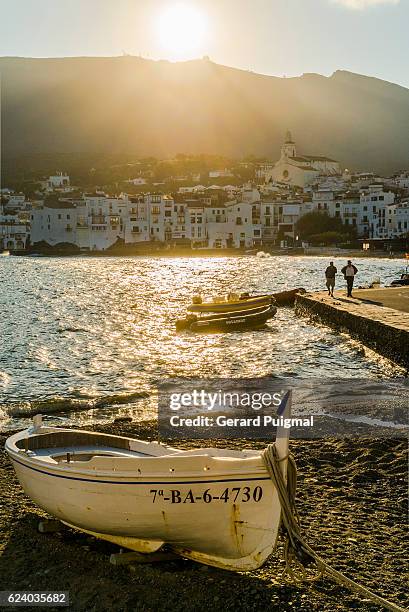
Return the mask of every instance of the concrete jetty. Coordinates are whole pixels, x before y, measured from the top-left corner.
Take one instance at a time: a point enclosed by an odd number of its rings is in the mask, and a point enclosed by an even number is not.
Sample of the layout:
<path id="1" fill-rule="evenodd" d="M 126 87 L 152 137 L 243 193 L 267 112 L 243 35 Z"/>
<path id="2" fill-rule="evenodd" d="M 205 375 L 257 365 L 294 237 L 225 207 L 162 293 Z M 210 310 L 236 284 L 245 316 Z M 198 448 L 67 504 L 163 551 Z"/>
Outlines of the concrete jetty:
<path id="1" fill-rule="evenodd" d="M 334 298 L 328 296 L 327 292 L 317 292 L 296 295 L 295 310 L 298 315 L 308 316 L 315 321 L 326 324 L 339 331 L 346 332 L 380 354 L 409 369 L 409 287 L 391 288 L 367 289 L 353 291 L 354 298 L 347 298 L 344 290 L 335 292 Z"/>

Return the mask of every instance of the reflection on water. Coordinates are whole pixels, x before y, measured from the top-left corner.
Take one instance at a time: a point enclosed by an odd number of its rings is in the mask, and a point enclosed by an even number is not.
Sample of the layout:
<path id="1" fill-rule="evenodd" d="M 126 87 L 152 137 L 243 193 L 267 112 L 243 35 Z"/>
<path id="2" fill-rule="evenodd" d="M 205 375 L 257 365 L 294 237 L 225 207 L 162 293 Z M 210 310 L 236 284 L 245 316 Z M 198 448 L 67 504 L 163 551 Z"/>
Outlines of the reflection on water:
<path id="1" fill-rule="evenodd" d="M 308 289 L 323 288 L 323 271 L 327 264 L 326 258 L 276 257 L 265 259 L 250 257 L 224 258 L 22 258 L 7 257 L 0 261 L 1 350 L 0 355 L 0 417 L 7 426 L 15 425 L 19 414 L 27 415 L 36 410 L 56 413 L 69 409 L 85 408 L 87 412 L 75 413 L 74 419 L 106 418 L 114 413 L 132 412 L 135 417 L 145 418 L 154 415 L 156 407 L 155 385 L 164 378 L 178 376 L 256 377 L 260 376 L 381 378 L 402 375 L 401 369 L 363 349 L 360 344 L 323 326 L 313 326 L 295 316 L 291 309 L 280 309 L 265 331 L 211 335 L 175 334 L 174 320 L 181 316 L 194 293 L 219 294 L 235 291 L 268 292 L 302 286 Z M 387 285 L 402 269 L 402 261 L 365 259 L 358 262 L 358 283 L 367 283 L 377 276 Z M 335 260 L 335 264 L 339 269 L 345 260 Z"/>

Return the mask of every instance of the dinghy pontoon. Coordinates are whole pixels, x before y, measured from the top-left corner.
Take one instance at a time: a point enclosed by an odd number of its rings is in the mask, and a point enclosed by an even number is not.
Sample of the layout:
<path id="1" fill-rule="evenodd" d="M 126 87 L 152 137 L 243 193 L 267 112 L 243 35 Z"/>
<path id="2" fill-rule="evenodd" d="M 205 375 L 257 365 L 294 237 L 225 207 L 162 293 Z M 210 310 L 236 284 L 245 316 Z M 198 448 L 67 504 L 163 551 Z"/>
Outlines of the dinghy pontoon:
<path id="1" fill-rule="evenodd" d="M 234 311 L 229 313 L 199 316 L 191 314 L 184 318 L 177 320 L 176 325 L 177 331 L 187 330 L 194 332 L 230 332 L 251 330 L 263 328 L 266 324 L 268 320 L 273 318 L 277 312 L 277 308 L 273 304 L 240 311 Z"/>
<path id="2" fill-rule="evenodd" d="M 271 295 L 252 296 L 248 294 L 241 294 L 240 296 L 232 293 L 226 296 L 218 296 L 207 302 L 202 301 L 201 296 L 195 296 L 191 305 L 186 309 L 190 312 L 209 313 L 213 312 L 218 313 L 230 313 L 237 310 L 241 311 L 245 309 L 251 309 L 263 306 L 268 306 L 275 302 Z"/>

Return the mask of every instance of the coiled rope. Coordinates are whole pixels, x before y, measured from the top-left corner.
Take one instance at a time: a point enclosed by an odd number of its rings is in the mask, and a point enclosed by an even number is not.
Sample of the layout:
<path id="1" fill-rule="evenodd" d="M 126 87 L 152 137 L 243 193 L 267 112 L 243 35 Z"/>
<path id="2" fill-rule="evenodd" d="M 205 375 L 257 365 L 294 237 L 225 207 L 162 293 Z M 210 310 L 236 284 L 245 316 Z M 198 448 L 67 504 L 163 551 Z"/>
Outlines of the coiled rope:
<path id="1" fill-rule="evenodd" d="M 275 444 L 270 444 L 262 453 L 262 458 L 271 479 L 277 490 L 282 512 L 282 520 L 285 532 L 285 552 L 286 572 L 295 580 L 299 582 L 312 579 L 306 578 L 306 568 L 314 562 L 318 573 L 312 580 L 316 580 L 325 574 L 341 585 L 347 587 L 353 592 L 366 597 L 376 604 L 394 612 L 408 612 L 407 610 L 379 596 L 333 568 L 327 563 L 310 547 L 301 534 L 300 522 L 295 503 L 297 472 L 295 461 L 291 454 L 281 459 L 279 458 Z M 280 464 L 284 459 L 288 459 L 287 470 L 287 485 L 284 479 Z M 293 571 L 294 561 L 298 566 L 301 573 L 301 578 Z"/>

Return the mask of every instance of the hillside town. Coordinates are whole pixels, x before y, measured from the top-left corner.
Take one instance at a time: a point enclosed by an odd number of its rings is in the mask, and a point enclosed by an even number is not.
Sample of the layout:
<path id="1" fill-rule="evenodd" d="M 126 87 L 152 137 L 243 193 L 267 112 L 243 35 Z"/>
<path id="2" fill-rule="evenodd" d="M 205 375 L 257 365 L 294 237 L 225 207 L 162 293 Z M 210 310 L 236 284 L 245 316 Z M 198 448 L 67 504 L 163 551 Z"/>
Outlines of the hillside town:
<path id="1" fill-rule="evenodd" d="M 354 245 L 367 250 L 406 250 L 409 233 L 409 171 L 401 171 L 390 177 L 380 177 L 374 173 L 349 171 L 341 168 L 340 163 L 326 156 L 300 153 L 291 134 L 287 132 L 279 161 L 246 163 L 247 179 L 243 182 L 228 168 L 211 169 L 204 184 L 200 183 L 203 173 L 174 177 L 182 186 L 167 190 L 166 182 L 156 183 L 149 173 L 128 179 L 129 189 L 112 195 L 99 188 L 90 193 L 72 185 L 70 176 L 62 171 L 43 179 L 33 196 L 3 186 L 0 196 L 0 249 L 17 253 L 51 251 L 82 252 L 101 252 L 122 249 L 141 251 L 154 248 L 219 249 L 278 249 L 299 247 Z M 328 222 L 324 230 L 319 227 L 313 236 L 303 233 L 301 219 L 308 215 L 313 221 L 324 217 Z"/>

